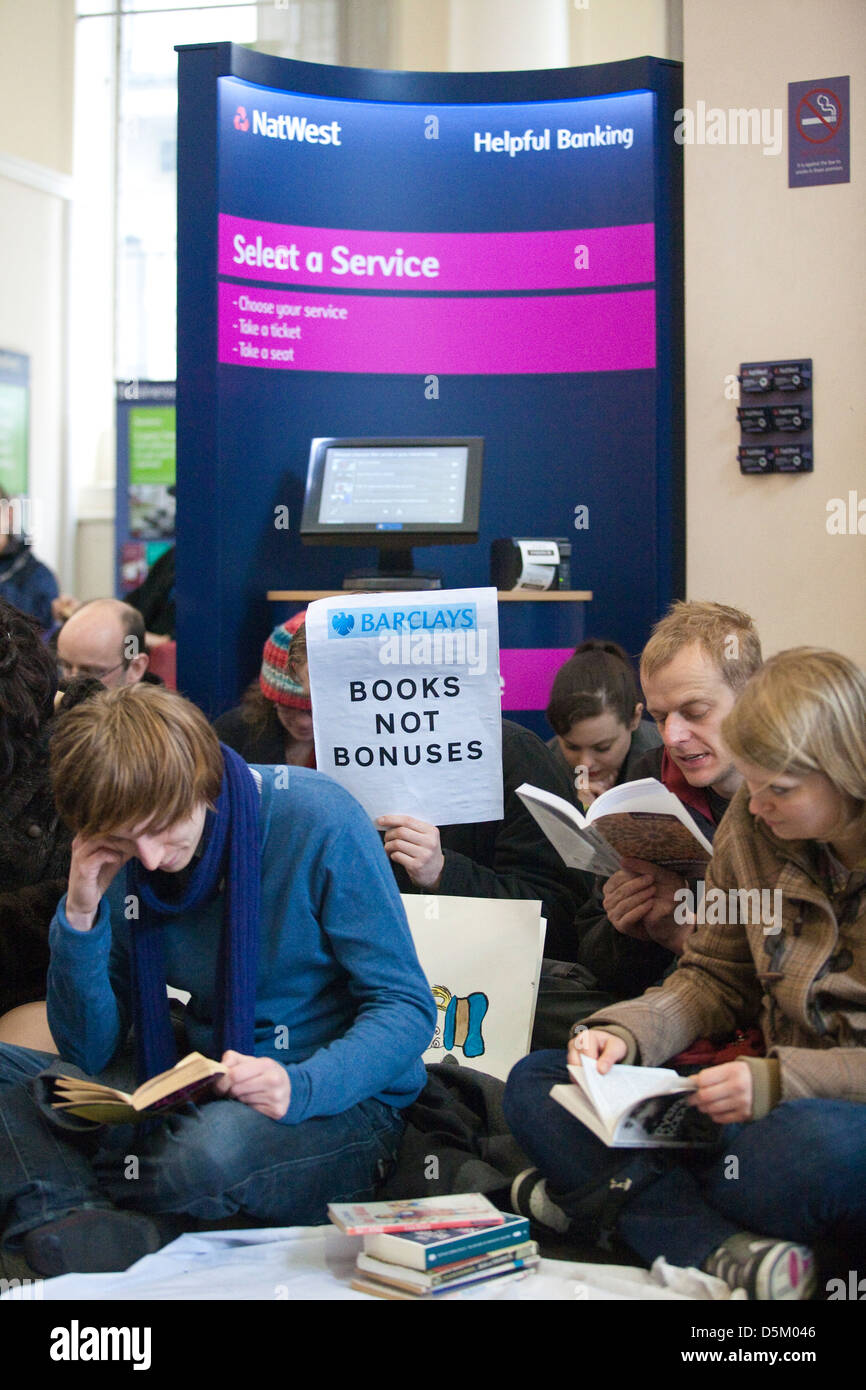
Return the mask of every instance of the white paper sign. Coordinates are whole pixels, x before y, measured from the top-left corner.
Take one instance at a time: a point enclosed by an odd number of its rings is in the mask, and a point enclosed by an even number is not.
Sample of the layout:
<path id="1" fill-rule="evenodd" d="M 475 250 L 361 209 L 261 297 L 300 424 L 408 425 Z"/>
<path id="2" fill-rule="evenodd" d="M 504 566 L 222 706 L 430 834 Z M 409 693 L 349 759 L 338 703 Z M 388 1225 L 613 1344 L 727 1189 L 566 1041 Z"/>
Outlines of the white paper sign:
<path id="1" fill-rule="evenodd" d="M 501 820 L 503 813 L 497 593 L 495 588 L 348 595 L 314 601 L 307 610 L 306 629 L 317 767 L 347 787 L 373 818 L 389 813 L 411 815 L 435 825 Z"/>
<path id="2" fill-rule="evenodd" d="M 515 1063 L 529 1051 L 541 966 L 545 931 L 540 902 L 528 900 L 482 899 L 454 896 L 402 894 L 403 901 L 419 960 L 437 1003 L 437 1027 L 430 1046 L 422 1056 L 425 1063 L 440 1062 L 450 1053 L 462 1064 L 505 1080 Z"/>

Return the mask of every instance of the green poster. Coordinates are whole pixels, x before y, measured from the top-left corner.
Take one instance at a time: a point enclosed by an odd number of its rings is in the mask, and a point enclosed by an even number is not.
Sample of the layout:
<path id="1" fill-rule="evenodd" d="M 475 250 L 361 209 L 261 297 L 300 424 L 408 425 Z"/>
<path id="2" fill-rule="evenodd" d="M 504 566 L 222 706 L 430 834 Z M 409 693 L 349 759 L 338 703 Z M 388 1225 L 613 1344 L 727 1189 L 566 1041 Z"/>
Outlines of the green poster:
<path id="1" fill-rule="evenodd" d="M 175 406 L 134 406 L 129 412 L 129 485 L 150 484 L 171 485 L 175 483 Z"/>
<path id="2" fill-rule="evenodd" d="M 28 486 L 28 404 L 29 388 L 24 384 L 0 381 L 0 485 L 10 496 L 27 494 Z"/>

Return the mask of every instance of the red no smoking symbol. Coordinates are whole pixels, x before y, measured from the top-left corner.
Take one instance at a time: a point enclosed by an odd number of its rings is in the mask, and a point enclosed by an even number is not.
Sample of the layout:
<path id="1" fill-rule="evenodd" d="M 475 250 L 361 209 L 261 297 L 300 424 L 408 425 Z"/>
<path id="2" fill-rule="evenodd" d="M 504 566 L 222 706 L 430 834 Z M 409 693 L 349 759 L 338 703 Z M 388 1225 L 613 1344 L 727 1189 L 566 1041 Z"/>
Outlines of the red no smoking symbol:
<path id="1" fill-rule="evenodd" d="M 799 102 L 796 113 L 796 122 L 799 133 L 803 138 L 812 143 L 826 143 L 838 133 L 842 126 L 844 113 L 842 103 L 838 96 L 829 88 L 815 88 L 804 95 Z"/>

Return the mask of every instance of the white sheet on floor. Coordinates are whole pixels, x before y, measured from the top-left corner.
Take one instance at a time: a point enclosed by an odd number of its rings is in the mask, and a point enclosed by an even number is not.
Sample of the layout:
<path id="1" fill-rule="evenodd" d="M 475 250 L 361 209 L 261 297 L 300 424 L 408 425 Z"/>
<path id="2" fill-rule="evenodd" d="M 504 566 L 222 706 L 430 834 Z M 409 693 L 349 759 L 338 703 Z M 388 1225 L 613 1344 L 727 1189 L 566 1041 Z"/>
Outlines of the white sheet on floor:
<path id="1" fill-rule="evenodd" d="M 359 1300 L 371 1297 L 348 1287 L 362 1239 L 348 1237 L 331 1227 L 263 1229 L 186 1234 L 121 1274 L 72 1274 L 44 1281 L 40 1295 L 46 1300 L 317 1300 Z M 714 1300 L 731 1298 L 730 1290 L 720 1281 L 693 1269 L 674 1268 L 659 1258 L 650 1272 L 633 1267 L 541 1260 L 537 1274 L 451 1293 L 447 1300 L 590 1300 Z M 0 1296 L 5 1299 L 21 1298 L 27 1291 L 14 1289 Z"/>

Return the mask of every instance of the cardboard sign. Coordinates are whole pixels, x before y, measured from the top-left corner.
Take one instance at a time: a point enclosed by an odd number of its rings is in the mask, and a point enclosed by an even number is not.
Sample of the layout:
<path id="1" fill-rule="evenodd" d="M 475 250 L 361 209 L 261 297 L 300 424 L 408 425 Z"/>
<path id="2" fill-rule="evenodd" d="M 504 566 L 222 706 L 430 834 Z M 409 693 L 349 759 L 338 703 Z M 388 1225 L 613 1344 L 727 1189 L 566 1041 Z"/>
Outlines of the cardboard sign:
<path id="1" fill-rule="evenodd" d="M 529 1052 L 541 968 L 545 928 L 540 901 L 491 899 L 419 894 L 402 894 L 403 901 L 418 956 L 437 1003 L 437 1024 L 433 1039 L 423 1055 L 424 1064 L 442 1061 L 450 1054 L 463 1064 L 505 1080 L 515 1063 Z"/>
<path id="2" fill-rule="evenodd" d="M 374 818 L 389 813 L 411 815 L 435 825 L 501 820 L 503 803 L 498 646 L 498 609 L 494 588 L 343 595 L 313 602 L 307 611 L 306 626 L 317 767 L 345 786 Z"/>

